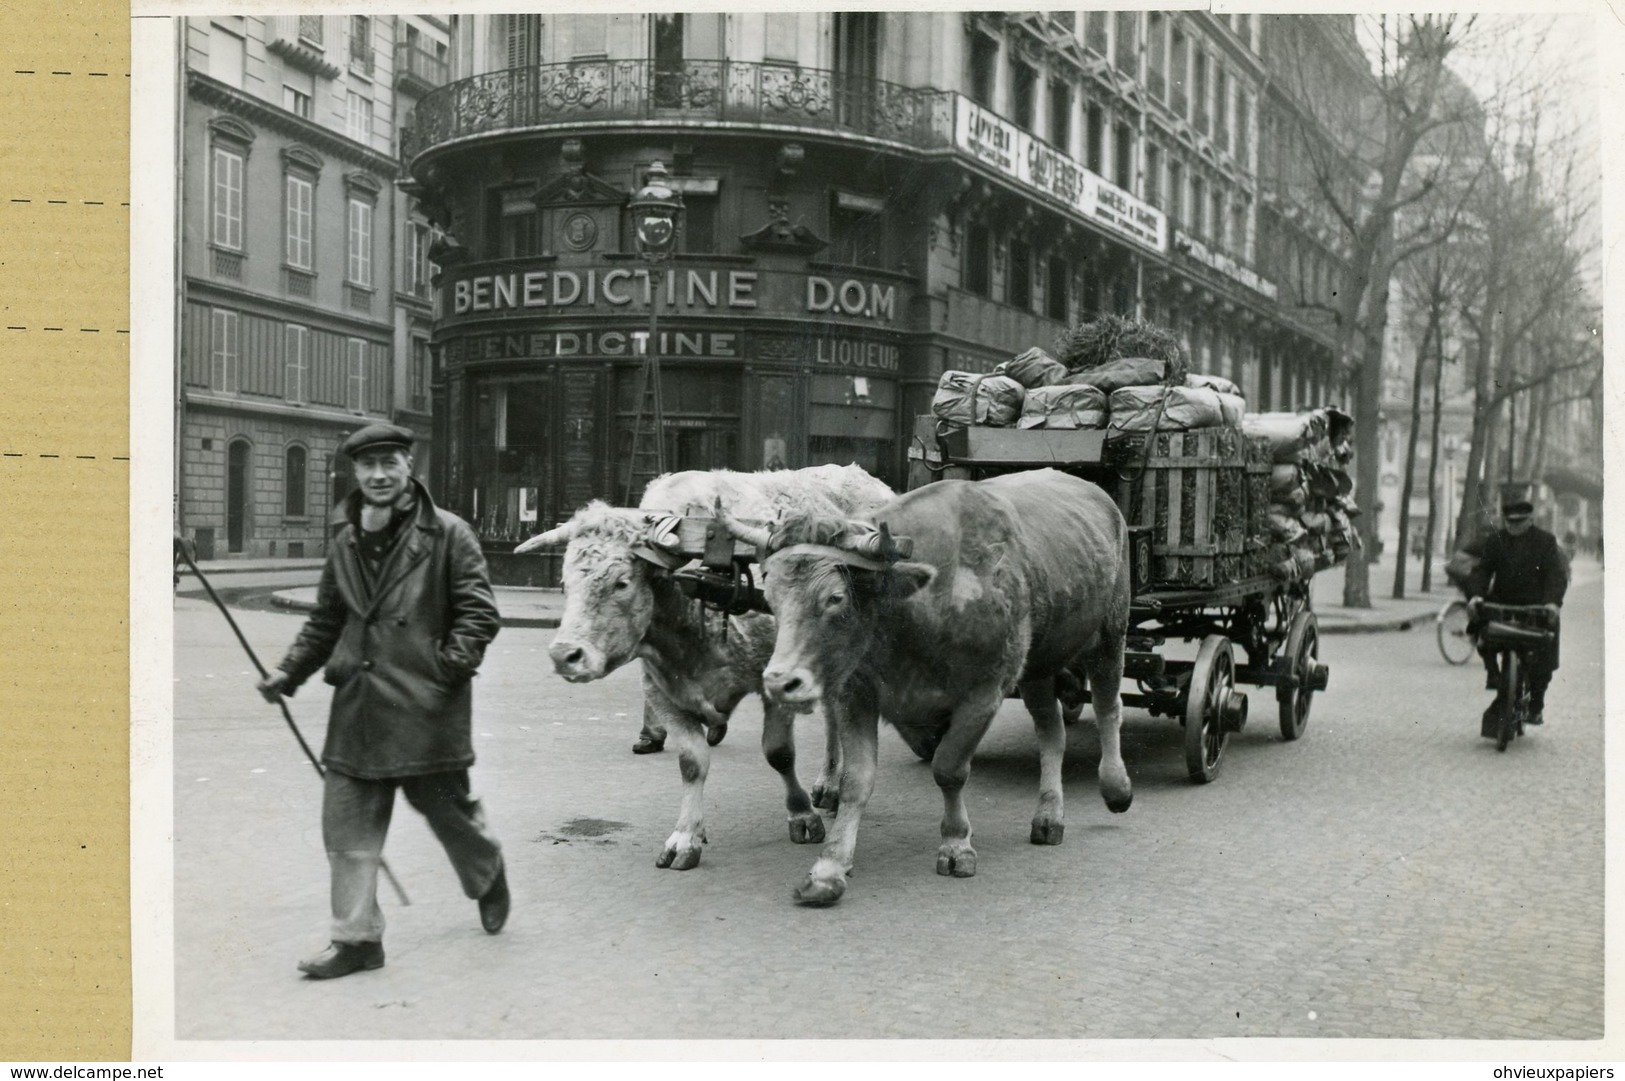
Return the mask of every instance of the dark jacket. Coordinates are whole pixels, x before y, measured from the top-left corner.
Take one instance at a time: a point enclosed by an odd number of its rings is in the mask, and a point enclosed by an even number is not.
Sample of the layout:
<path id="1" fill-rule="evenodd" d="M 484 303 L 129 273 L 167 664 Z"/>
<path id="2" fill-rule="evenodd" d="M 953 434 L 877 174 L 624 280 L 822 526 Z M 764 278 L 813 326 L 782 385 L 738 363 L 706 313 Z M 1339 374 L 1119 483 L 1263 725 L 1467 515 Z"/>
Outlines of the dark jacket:
<path id="1" fill-rule="evenodd" d="M 473 764 L 470 681 L 499 628 L 499 618 L 478 538 L 464 521 L 434 504 L 426 489 L 413 479 L 417 502 L 412 516 L 403 525 L 372 589 L 362 570 L 356 541 L 361 492 L 352 493 L 346 502 L 349 522 L 332 541 L 318 590 L 317 604 L 280 666 L 296 688 L 325 664 L 325 680 L 335 687 L 323 756 L 323 764 L 344 774 L 367 779 L 395 778 L 461 769 Z"/>
<path id="2" fill-rule="evenodd" d="M 1568 564 L 1552 534 L 1533 525 L 1522 536 L 1514 537 L 1503 529 L 1489 534 L 1484 540 L 1480 561 L 1472 574 L 1469 593 L 1493 603 L 1513 605 L 1561 604 L 1567 589 L 1569 575 Z"/>

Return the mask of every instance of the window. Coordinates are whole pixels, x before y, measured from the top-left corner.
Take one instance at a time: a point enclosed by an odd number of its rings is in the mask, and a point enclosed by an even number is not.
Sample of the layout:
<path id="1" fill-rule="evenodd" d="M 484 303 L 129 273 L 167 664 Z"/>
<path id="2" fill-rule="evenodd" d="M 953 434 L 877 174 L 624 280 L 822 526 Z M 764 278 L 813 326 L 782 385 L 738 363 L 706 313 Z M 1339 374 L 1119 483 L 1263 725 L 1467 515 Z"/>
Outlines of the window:
<path id="1" fill-rule="evenodd" d="M 349 51 L 349 62 L 352 70 L 358 70 L 369 75 L 373 72 L 373 49 L 371 17 L 363 15 L 351 15 L 350 20 Z"/>
<path id="2" fill-rule="evenodd" d="M 837 191 L 830 218 L 832 241 L 830 258 L 836 262 L 859 266 L 884 267 L 883 254 L 884 229 L 882 212 L 883 206 L 879 200 L 872 200 L 875 206 L 858 206 L 852 196 Z"/>
<path id="3" fill-rule="evenodd" d="M 488 195 L 488 233 L 495 258 L 513 258 L 536 254 L 536 211 L 534 193 L 528 189 L 509 189 L 494 189 Z"/>
<path id="4" fill-rule="evenodd" d="M 1198 132 L 1206 135 L 1210 129 L 1210 120 L 1208 90 L 1208 58 L 1205 51 L 1198 49 L 1195 54 L 1192 92 L 1195 108 L 1195 126 Z"/>
<path id="5" fill-rule="evenodd" d="M 1226 227 L 1225 198 L 1223 191 L 1216 184 L 1211 195 L 1211 213 L 1212 233 L 1215 246 L 1222 248 L 1227 245 L 1226 238 L 1227 231 Z"/>
<path id="6" fill-rule="evenodd" d="M 289 173 L 286 177 L 286 229 L 285 258 L 288 265 L 297 269 L 308 271 L 312 268 L 313 221 L 313 184 L 309 178 Z"/>
<path id="7" fill-rule="evenodd" d="M 352 90 L 348 93 L 348 101 L 346 133 L 350 138 L 363 143 L 370 143 L 373 130 L 374 105 L 371 98 Z"/>
<path id="8" fill-rule="evenodd" d="M 719 200 L 718 196 L 708 196 L 691 193 L 684 195 L 684 210 L 678 250 L 687 253 L 714 253 L 719 250 L 717 232 Z"/>
<path id="9" fill-rule="evenodd" d="M 1167 212 L 1170 218 L 1177 224 L 1184 225 L 1184 189 L 1185 179 L 1183 165 L 1175 159 L 1169 163 L 1168 201 Z"/>
<path id="10" fill-rule="evenodd" d="M 1133 131 L 1128 124 L 1117 124 L 1114 131 L 1114 177 L 1116 185 L 1123 190 L 1132 192 L 1134 167 Z"/>
<path id="11" fill-rule="evenodd" d="M 497 16 L 501 36 L 505 46 L 507 68 L 527 67 L 542 62 L 541 36 L 542 18 L 537 14 L 519 15 L 510 14 Z"/>
<path id="12" fill-rule="evenodd" d="M 1171 86 L 1171 105 L 1174 112 L 1181 117 L 1188 117 L 1188 106 L 1186 86 L 1188 75 L 1188 42 L 1184 33 L 1176 26 L 1172 31 L 1171 62 L 1169 75 Z"/>
<path id="13" fill-rule="evenodd" d="M 308 387 L 307 380 L 310 364 L 310 330 L 302 325 L 288 324 L 285 328 L 284 342 L 285 362 L 285 397 L 291 403 L 305 403 L 308 399 Z"/>
<path id="14" fill-rule="evenodd" d="M 1068 295 L 1070 284 L 1070 268 L 1068 262 L 1059 255 L 1049 258 L 1047 272 L 1046 315 L 1052 319 L 1066 323 L 1068 316 Z"/>
<path id="15" fill-rule="evenodd" d="M 233 150 L 218 146 L 213 151 L 213 185 L 212 240 L 215 245 L 241 251 L 243 246 L 242 212 L 243 206 L 243 155 Z"/>
<path id="16" fill-rule="evenodd" d="M 1063 80 L 1055 79 L 1050 82 L 1049 121 L 1049 140 L 1056 148 L 1064 153 L 1069 152 L 1072 111 L 1072 97 L 1070 88 Z"/>
<path id="17" fill-rule="evenodd" d="M 285 497 L 284 516 L 289 517 L 304 517 L 306 513 L 306 489 L 307 479 L 306 468 L 307 456 L 305 448 L 296 445 L 288 447 L 285 457 Z"/>
<path id="18" fill-rule="evenodd" d="M 1120 72 L 1132 76 L 1138 75 L 1137 11 L 1120 11 L 1115 14 L 1115 65 Z"/>
<path id="19" fill-rule="evenodd" d="M 311 95 L 292 86 L 285 85 L 283 89 L 283 107 L 296 115 L 306 119 L 313 118 L 313 101 Z"/>
<path id="20" fill-rule="evenodd" d="M 1029 311 L 1032 305 L 1032 292 L 1033 258 L 1031 249 L 1026 243 L 1012 240 L 1009 249 L 1009 271 L 1007 281 L 1007 297 L 1010 305 Z"/>
<path id="21" fill-rule="evenodd" d="M 239 316 L 237 312 L 220 309 L 211 309 L 211 356 L 210 389 L 236 393 L 240 384 L 240 361 Z"/>
<path id="22" fill-rule="evenodd" d="M 1165 100 L 1167 59 L 1166 50 L 1166 33 L 1167 19 L 1163 12 L 1153 11 L 1148 13 L 1147 34 L 1147 81 L 1151 94 L 1159 100 Z"/>
<path id="23" fill-rule="evenodd" d="M 366 357 L 368 343 L 364 339 L 350 338 L 347 342 L 347 391 L 346 400 L 347 408 L 353 412 L 363 412 L 365 407 Z"/>
<path id="24" fill-rule="evenodd" d="M 1101 11 L 1090 11 L 1085 13 L 1085 43 L 1087 47 L 1102 56 L 1108 55 L 1108 13 Z"/>
<path id="25" fill-rule="evenodd" d="M 405 270 L 404 290 L 412 295 L 426 297 L 430 292 L 434 267 L 428 256 L 431 239 L 431 229 L 425 222 L 408 222 L 408 250 L 409 260 Z"/>
<path id="26" fill-rule="evenodd" d="M 985 108 L 991 108 L 994 94 L 995 68 L 999 46 L 994 40 L 981 33 L 972 33 L 968 62 L 967 83 L 969 95 L 975 103 Z"/>
<path id="27" fill-rule="evenodd" d="M 1232 213 L 1231 244 L 1235 253 L 1245 259 L 1249 257 L 1247 238 L 1248 234 L 1247 224 L 1248 214 L 1248 203 L 1243 199 L 1233 203 L 1231 209 Z"/>
<path id="28" fill-rule="evenodd" d="M 428 340 L 421 338 L 413 338 L 412 343 L 411 365 L 409 375 L 409 390 L 412 409 L 419 412 L 429 412 L 429 389 L 432 361 Z"/>
<path id="29" fill-rule="evenodd" d="M 1233 150 L 1234 156 L 1244 164 L 1248 163 L 1250 148 L 1251 123 L 1250 125 L 1251 96 L 1244 91 L 1237 95 L 1235 124 L 1236 138 Z"/>
<path id="30" fill-rule="evenodd" d="M 576 13 L 559 21 L 559 36 L 565 40 L 556 43 L 559 47 L 560 58 L 595 58 L 607 55 L 607 34 L 609 18 L 607 14 Z"/>
<path id="31" fill-rule="evenodd" d="M 1086 111 L 1086 168 L 1098 175 L 1104 175 L 1104 130 L 1105 120 L 1103 111 L 1099 105 L 1091 104 Z"/>
<path id="32" fill-rule="evenodd" d="M 985 297 L 991 297 L 991 238 L 988 228 L 983 225 L 970 225 L 966 229 L 963 278 L 965 289 Z"/>
<path id="33" fill-rule="evenodd" d="M 1032 130 L 1034 126 L 1035 100 L 1037 81 L 1037 74 L 1031 66 L 1019 60 L 1013 60 L 1011 64 L 1011 118 L 1016 125 L 1026 130 Z"/>
<path id="34" fill-rule="evenodd" d="M 1192 232 L 1200 237 L 1207 237 L 1206 219 L 1207 199 L 1206 184 L 1202 177 L 1193 175 L 1191 179 L 1191 203 L 1190 207 L 1191 219 L 1190 224 Z"/>
<path id="35" fill-rule="evenodd" d="M 1153 207 L 1162 208 L 1162 191 L 1161 187 L 1163 160 L 1161 148 L 1154 144 L 1148 144 L 1146 151 L 1146 170 L 1143 189 L 1143 199 Z"/>
<path id="36" fill-rule="evenodd" d="M 1228 152 L 1230 150 L 1228 113 L 1229 109 L 1229 80 L 1222 67 L 1215 72 L 1214 123 L 1215 138 L 1221 150 Z"/>
<path id="37" fill-rule="evenodd" d="M 348 236 L 347 281 L 357 286 L 368 287 L 372 286 L 372 228 L 374 207 L 371 203 L 359 198 L 350 198 L 348 210 Z"/>

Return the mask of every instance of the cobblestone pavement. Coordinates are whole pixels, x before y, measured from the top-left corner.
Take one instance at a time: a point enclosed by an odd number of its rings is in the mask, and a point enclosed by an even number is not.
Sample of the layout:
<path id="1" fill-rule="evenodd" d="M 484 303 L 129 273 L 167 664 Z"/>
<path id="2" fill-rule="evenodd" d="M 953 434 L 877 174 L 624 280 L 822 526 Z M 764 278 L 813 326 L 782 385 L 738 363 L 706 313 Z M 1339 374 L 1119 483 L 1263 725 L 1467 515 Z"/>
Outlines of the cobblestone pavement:
<path id="1" fill-rule="evenodd" d="M 1069 829 L 1060 848 L 1027 843 L 1038 773 L 1032 731 L 1018 703 L 1007 704 L 979 754 L 966 792 L 980 861 L 974 879 L 934 874 L 940 799 L 928 769 L 883 731 L 880 768 L 847 898 L 831 910 L 797 908 L 788 898 L 816 853 L 788 841 L 779 783 L 759 754 L 760 709 L 747 702 L 714 757 L 706 798 L 710 844 L 693 872 L 658 871 L 653 862 L 675 817 L 679 786 L 675 755 L 632 756 L 640 699 L 636 670 L 575 687 L 554 677 L 544 655 L 550 630 L 504 629 L 476 685 L 476 787 L 507 850 L 516 908 L 505 933 L 487 937 L 422 820 L 401 803 L 386 855 L 413 898 L 405 908 L 385 892 L 387 967 L 326 984 L 301 981 L 293 963 L 325 945 L 326 869 L 319 834 L 319 785 L 274 710 L 252 694 L 250 669 L 216 612 L 195 597 L 178 598 L 174 825 L 177 1034 L 182 1039 L 1206 1038 L 1233 1037 L 1598 1040 L 1603 1034 L 1604 846 L 1601 585 L 1595 571 L 1576 582 L 1547 723 L 1502 754 L 1478 736 L 1482 670 L 1444 665 L 1427 630 L 1326 639 L 1321 648 L 1332 674 L 1302 741 L 1282 743 L 1269 691 L 1254 691 L 1250 726 L 1232 741 L 1218 781 L 1198 787 L 1185 780 L 1178 724 L 1127 710 L 1123 750 L 1136 790 L 1131 811 L 1109 815 L 1094 788 L 1098 749 L 1090 723 L 1072 728 L 1065 772 Z M 296 615 L 245 610 L 243 628 L 268 663 L 278 658 L 300 625 Z M 316 682 L 291 703 L 309 740 L 321 739 L 328 689 Z M 801 775 L 810 785 L 822 745 L 821 725 L 800 721 Z"/>

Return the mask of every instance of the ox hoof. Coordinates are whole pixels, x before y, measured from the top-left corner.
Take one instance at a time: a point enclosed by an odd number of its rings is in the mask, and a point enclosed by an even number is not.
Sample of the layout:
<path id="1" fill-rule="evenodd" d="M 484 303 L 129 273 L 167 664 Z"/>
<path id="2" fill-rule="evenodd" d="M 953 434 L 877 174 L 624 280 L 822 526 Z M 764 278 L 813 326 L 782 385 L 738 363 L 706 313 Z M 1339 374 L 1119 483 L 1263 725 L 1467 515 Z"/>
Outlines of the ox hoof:
<path id="1" fill-rule="evenodd" d="M 969 845 L 954 846 L 945 844 L 939 850 L 936 868 L 938 875 L 966 878 L 974 876 L 976 872 L 976 853 Z"/>
<path id="2" fill-rule="evenodd" d="M 1064 822 L 1051 819 L 1045 819 L 1035 818 L 1032 823 L 1030 838 L 1031 843 L 1035 845 L 1059 845 L 1063 843 L 1064 829 Z"/>
<path id="3" fill-rule="evenodd" d="M 839 790 L 837 786 L 819 783 L 814 785 L 810 793 L 812 804 L 816 808 L 834 813 L 838 810 L 839 802 Z"/>
<path id="4" fill-rule="evenodd" d="M 1132 804 L 1132 791 L 1126 791 L 1119 794 L 1109 794 L 1104 797 L 1108 808 L 1113 814 L 1126 812 Z"/>
<path id="5" fill-rule="evenodd" d="M 667 846 L 656 859 L 657 867 L 678 870 L 685 870 L 692 869 L 700 863 L 701 857 L 701 849 L 697 846 L 678 847 L 674 846 Z"/>
<path id="6" fill-rule="evenodd" d="M 844 893 L 847 884 L 843 878 L 815 878 L 809 874 L 807 880 L 793 892 L 793 898 L 798 903 L 811 906 L 827 906 L 835 904 Z"/>
<path id="7" fill-rule="evenodd" d="M 795 844 L 822 843 L 825 839 L 825 828 L 822 818 L 815 812 L 808 812 L 804 814 L 791 815 L 788 820 L 790 838 Z"/>
<path id="8" fill-rule="evenodd" d="M 706 733 L 706 741 L 709 746 L 714 747 L 720 744 L 726 736 L 728 727 L 726 723 L 711 726 Z"/>

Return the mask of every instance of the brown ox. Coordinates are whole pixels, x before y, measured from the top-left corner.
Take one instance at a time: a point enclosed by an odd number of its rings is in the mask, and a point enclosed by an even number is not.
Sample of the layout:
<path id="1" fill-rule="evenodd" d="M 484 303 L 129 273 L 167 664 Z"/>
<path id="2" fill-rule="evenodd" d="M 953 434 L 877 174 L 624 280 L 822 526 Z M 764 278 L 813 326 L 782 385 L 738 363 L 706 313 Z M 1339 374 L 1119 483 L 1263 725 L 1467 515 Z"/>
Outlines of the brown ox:
<path id="1" fill-rule="evenodd" d="M 885 716 L 915 752 L 929 759 L 945 800 L 937 872 L 963 878 L 976 873 L 963 794 L 972 756 L 1001 703 L 1017 688 L 1034 719 L 1040 750 L 1040 792 L 1031 832 L 1032 843 L 1060 844 L 1064 830 L 1061 771 L 1066 738 L 1056 697 L 1056 678 L 1069 663 L 1080 663 L 1089 680 L 1101 745 L 1100 790 L 1112 812 L 1126 811 L 1133 795 L 1119 749 L 1120 683 L 1131 594 L 1125 524 L 1117 507 L 1098 486 L 1049 469 L 975 481 L 940 481 L 904 495 L 861 522 L 795 516 L 771 530 L 727 522 L 737 537 L 767 547 L 763 588 L 777 620 L 777 645 L 762 678 L 767 700 L 803 709 L 821 701 L 837 717 L 844 767 L 833 834 L 795 898 L 823 905 L 840 899 L 851 869 L 858 825 L 874 781 L 878 716 Z M 913 540 L 912 561 L 877 559 L 876 524 Z"/>
<path id="2" fill-rule="evenodd" d="M 670 562 L 652 542 L 651 530 L 666 513 L 710 513 L 719 500 L 741 517 L 764 519 L 795 513 L 834 515 L 866 514 L 894 497 L 889 488 L 857 467 L 828 465 L 801 470 L 748 473 L 691 471 L 666 475 L 650 483 L 638 511 L 618 510 L 596 502 L 578 512 L 570 522 L 520 544 L 519 553 L 568 541 L 564 565 L 565 610 L 549 652 L 559 674 L 574 683 L 600 679 L 635 657 L 642 660 L 646 717 L 651 727 L 665 727 L 676 743 L 684 791 L 677 822 L 656 863 L 682 870 L 697 866 L 704 840 L 703 789 L 709 766 L 710 747 L 745 694 L 762 692 L 761 674 L 773 649 L 774 624 L 771 616 L 753 613 L 728 618 L 725 635 L 715 615 L 706 623 L 669 573 Z M 784 781 L 791 839 L 799 844 L 824 840 L 824 823 L 813 807 L 832 805 L 837 793 L 840 743 L 826 714 L 826 753 L 822 771 L 810 798 L 796 777 L 792 724 L 796 709 L 764 701 L 763 753 Z"/>

